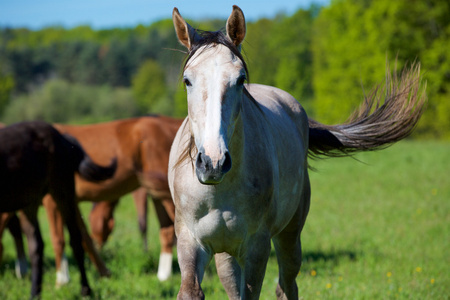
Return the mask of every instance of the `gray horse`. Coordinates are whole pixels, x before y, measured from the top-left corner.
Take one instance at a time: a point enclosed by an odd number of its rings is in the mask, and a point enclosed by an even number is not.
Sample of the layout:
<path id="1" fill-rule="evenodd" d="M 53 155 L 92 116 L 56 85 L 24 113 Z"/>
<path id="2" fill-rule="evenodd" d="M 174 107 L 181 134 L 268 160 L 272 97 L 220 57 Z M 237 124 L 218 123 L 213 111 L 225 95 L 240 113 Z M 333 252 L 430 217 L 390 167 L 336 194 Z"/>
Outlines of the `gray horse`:
<path id="1" fill-rule="evenodd" d="M 388 76 L 386 87 L 372 93 L 362 108 L 347 125 L 326 126 L 309 119 L 300 104 L 288 93 L 274 87 L 245 83 L 249 72 L 239 49 L 246 32 L 244 14 L 235 5 L 226 25 L 226 35 L 221 32 L 205 32 L 196 30 L 186 23 L 175 7 L 173 14 L 174 25 L 179 40 L 188 50 L 183 76 L 187 92 L 188 116 L 180 128 L 172 146 L 169 163 L 169 184 L 176 208 L 175 227 L 178 240 L 178 256 L 182 279 L 178 299 L 204 299 L 201 284 L 205 269 L 214 255 L 219 277 L 230 299 L 255 299 L 259 298 L 272 241 L 275 247 L 279 266 L 279 281 L 276 292 L 278 299 L 298 299 L 296 280 L 302 262 L 300 236 L 310 205 L 310 184 L 308 174 L 308 153 L 313 156 L 346 156 L 356 151 L 380 149 L 407 136 L 420 118 L 426 97 L 420 83 L 419 66 L 409 68 L 400 79 Z M 384 96 L 384 105 L 377 104 Z"/>

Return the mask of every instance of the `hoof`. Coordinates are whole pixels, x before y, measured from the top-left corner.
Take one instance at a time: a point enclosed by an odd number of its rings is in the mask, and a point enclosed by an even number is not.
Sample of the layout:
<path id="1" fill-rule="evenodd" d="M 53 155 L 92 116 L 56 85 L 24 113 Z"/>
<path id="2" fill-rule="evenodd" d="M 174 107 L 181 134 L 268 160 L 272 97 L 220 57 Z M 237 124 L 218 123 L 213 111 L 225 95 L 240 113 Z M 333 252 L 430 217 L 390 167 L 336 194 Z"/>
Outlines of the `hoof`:
<path id="1" fill-rule="evenodd" d="M 64 256 L 62 257 L 60 269 L 57 271 L 56 276 L 56 281 L 55 286 L 58 288 L 62 286 L 67 284 L 70 280 L 69 272 L 68 261 L 64 254 Z"/>
<path id="2" fill-rule="evenodd" d="M 26 275 L 28 272 L 28 265 L 26 260 L 22 259 L 18 260 L 16 260 L 15 265 L 15 269 L 16 277 L 20 279 L 23 279 Z"/>
<path id="3" fill-rule="evenodd" d="M 81 289 L 81 296 L 86 297 L 86 296 L 90 296 L 92 295 L 92 291 L 90 287 L 88 286 L 83 286 Z"/>
<path id="4" fill-rule="evenodd" d="M 168 279 L 169 279 L 172 274 L 172 253 L 161 253 L 160 256 L 158 268 L 157 276 L 160 281 L 164 281 Z"/>
<path id="5" fill-rule="evenodd" d="M 104 268 L 106 269 L 99 271 L 100 275 L 100 277 L 103 277 L 110 278 L 112 274 L 110 270 L 108 268 Z"/>

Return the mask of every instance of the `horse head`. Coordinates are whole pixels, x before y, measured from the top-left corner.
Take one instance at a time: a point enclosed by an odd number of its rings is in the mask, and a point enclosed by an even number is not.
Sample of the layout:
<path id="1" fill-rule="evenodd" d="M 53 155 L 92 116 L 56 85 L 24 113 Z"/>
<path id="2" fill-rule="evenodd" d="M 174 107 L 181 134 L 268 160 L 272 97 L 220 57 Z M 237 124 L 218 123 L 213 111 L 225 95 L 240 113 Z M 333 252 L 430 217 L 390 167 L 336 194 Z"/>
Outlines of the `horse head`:
<path id="1" fill-rule="evenodd" d="M 245 36 L 245 19 L 240 7 L 234 6 L 226 25 L 226 35 L 219 31 L 215 32 L 202 32 L 195 29 L 182 18 L 176 7 L 173 11 L 173 21 L 179 42 L 189 50 L 183 72 L 183 80 L 187 90 L 188 112 L 189 123 L 195 144 L 198 150 L 195 163 L 196 174 L 200 182 L 204 184 L 217 184 L 221 182 L 224 176 L 232 167 L 232 158 L 228 147 L 234 132 L 235 126 L 239 119 L 244 88 L 244 83 L 247 78 L 247 70 L 246 65 L 240 53 L 240 46 Z"/>

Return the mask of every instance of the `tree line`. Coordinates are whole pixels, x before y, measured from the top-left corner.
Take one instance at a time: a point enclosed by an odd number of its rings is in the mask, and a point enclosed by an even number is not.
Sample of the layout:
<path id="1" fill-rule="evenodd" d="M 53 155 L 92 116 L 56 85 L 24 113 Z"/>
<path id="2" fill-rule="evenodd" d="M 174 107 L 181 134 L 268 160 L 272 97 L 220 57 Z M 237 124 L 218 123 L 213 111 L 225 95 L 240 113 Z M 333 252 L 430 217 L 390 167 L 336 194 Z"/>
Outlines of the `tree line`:
<path id="1" fill-rule="evenodd" d="M 450 139 L 450 39 L 450 4 L 443 0 L 338 0 L 325 7 L 312 6 L 307 9 L 300 9 L 292 15 L 279 15 L 271 19 L 261 19 L 247 24 L 247 35 L 243 45 L 243 51 L 249 67 L 249 82 L 273 85 L 290 92 L 303 105 L 310 116 L 328 124 L 342 122 L 363 99 L 369 88 L 384 81 L 385 71 L 394 71 L 395 63 L 398 71 L 415 61 L 421 62 L 429 100 L 427 109 L 415 135 L 428 138 Z M 89 123 L 153 113 L 159 113 L 181 117 L 186 115 L 185 92 L 180 80 L 180 70 L 185 54 L 177 41 L 171 19 L 166 19 L 147 25 L 139 25 L 133 28 L 116 28 L 104 30 L 94 30 L 88 26 L 72 28 L 50 27 L 35 31 L 24 28 L 0 28 L 0 121 L 10 123 L 26 119 L 42 119 L 50 122 Z M 225 20 L 188 20 L 193 26 L 205 30 L 216 30 L 224 27 Z"/>

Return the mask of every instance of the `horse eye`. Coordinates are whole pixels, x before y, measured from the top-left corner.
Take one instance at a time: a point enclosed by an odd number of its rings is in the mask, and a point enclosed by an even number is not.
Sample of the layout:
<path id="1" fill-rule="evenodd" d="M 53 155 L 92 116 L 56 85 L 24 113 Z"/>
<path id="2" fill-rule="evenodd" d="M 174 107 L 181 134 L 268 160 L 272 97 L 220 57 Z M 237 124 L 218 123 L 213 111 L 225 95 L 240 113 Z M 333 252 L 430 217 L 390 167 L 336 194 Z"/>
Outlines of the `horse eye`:
<path id="1" fill-rule="evenodd" d="M 237 85 L 242 86 L 246 80 L 246 76 L 244 75 L 240 76 L 237 80 Z"/>
<path id="2" fill-rule="evenodd" d="M 191 86 L 192 85 L 190 81 L 186 78 L 184 78 L 183 81 L 186 86 Z"/>

